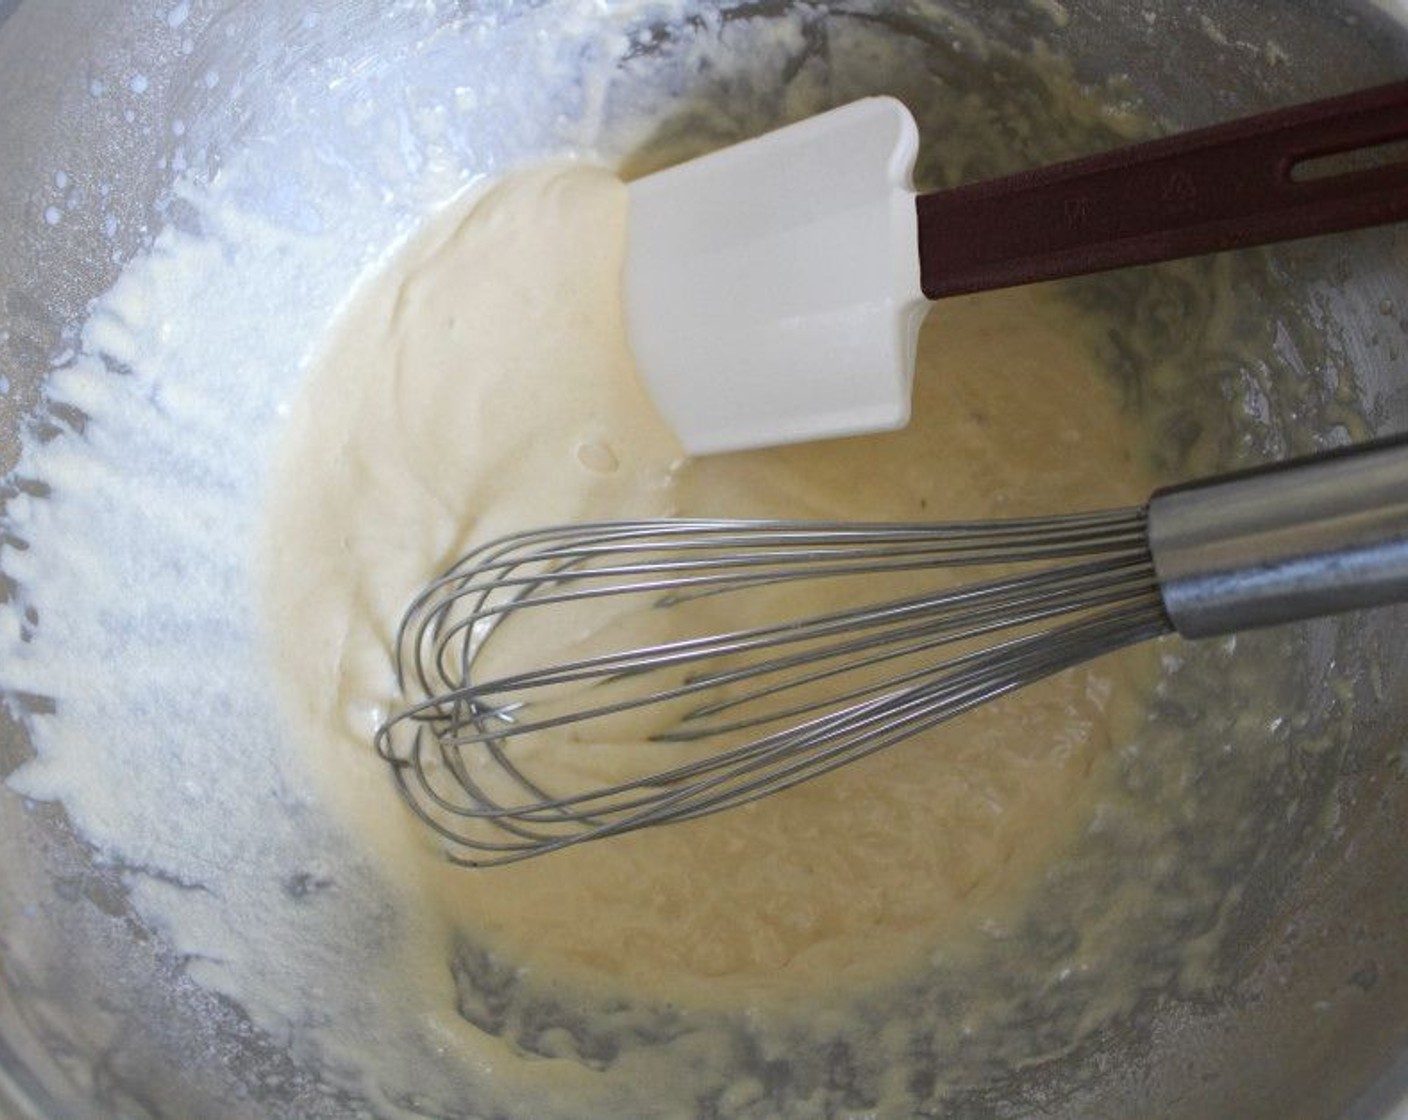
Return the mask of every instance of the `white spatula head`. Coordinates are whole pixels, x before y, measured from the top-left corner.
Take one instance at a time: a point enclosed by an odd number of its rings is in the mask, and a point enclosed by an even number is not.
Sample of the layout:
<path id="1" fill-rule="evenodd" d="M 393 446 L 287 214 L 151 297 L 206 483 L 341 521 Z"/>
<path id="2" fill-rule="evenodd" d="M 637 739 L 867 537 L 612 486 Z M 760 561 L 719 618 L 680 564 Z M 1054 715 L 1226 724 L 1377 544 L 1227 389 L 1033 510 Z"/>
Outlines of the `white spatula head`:
<path id="1" fill-rule="evenodd" d="M 909 110 L 893 98 L 879 97 L 860 101 L 632 182 L 624 290 L 629 340 L 648 390 L 688 453 L 703 454 L 892 429 L 907 423 L 917 329 L 928 305 L 921 294 L 912 170 L 919 137 Z"/>

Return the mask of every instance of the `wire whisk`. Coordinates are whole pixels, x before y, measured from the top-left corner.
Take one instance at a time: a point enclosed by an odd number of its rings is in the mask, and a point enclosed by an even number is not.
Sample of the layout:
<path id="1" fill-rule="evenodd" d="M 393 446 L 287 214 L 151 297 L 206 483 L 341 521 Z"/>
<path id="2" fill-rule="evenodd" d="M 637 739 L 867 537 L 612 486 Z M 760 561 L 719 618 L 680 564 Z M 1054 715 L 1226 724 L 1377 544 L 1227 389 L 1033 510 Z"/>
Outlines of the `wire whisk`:
<path id="1" fill-rule="evenodd" d="M 410 808 L 444 840 L 448 858 L 474 867 L 500 864 L 651 826 L 692 819 L 758 800 L 837 769 L 1041 678 L 1176 629 L 1190 638 L 1408 598 L 1408 447 L 1400 440 L 1156 494 L 1146 506 L 1104 512 L 991 522 L 932 524 L 703 520 L 624 521 L 531 530 L 502 538 L 474 550 L 416 597 L 398 627 L 394 660 L 405 704 L 378 729 L 375 740 Z"/>

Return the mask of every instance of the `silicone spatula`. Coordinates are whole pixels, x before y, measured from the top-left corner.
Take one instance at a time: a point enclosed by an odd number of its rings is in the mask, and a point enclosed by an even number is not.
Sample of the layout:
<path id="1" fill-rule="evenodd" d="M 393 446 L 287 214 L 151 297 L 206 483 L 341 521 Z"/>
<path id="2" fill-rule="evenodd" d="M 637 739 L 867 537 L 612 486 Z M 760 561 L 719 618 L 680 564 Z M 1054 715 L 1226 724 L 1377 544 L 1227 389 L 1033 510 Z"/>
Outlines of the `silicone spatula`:
<path id="1" fill-rule="evenodd" d="M 687 451 L 701 454 L 897 428 L 907 423 L 917 330 L 931 299 L 1393 222 L 1408 219 L 1408 159 L 1390 145 L 1408 138 L 1407 80 L 959 188 L 916 196 L 911 180 L 919 133 L 907 108 L 892 97 L 868 98 L 632 182 L 624 289 L 629 339 L 647 388 Z M 1363 167 L 1331 159 L 1361 152 Z"/>

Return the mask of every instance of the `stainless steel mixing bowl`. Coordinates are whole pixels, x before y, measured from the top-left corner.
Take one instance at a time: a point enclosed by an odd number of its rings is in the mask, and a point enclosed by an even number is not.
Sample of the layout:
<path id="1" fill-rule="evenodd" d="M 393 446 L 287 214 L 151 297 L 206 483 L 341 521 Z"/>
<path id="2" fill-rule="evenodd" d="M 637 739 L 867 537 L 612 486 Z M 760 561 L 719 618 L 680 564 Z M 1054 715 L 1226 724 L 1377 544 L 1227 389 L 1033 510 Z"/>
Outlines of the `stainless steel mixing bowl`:
<path id="1" fill-rule="evenodd" d="M 67 361 L 90 305 L 165 226 L 192 220 L 173 183 L 214 176 L 227 158 L 295 128 L 322 129 L 331 147 L 359 142 L 338 110 L 369 90 L 415 85 L 404 68 L 415 44 L 440 44 L 419 76 L 426 90 L 456 86 L 480 106 L 510 95 L 538 128 L 484 142 L 470 113 L 454 137 L 468 167 L 489 169 L 567 139 L 582 90 L 515 88 L 517 52 L 538 48 L 514 36 L 520 14 L 560 8 L 566 25 L 595 16 L 577 1 L 510 4 L 344 2 L 60 0 L 0 0 L 0 465 L 14 467 L 23 430 L 33 439 L 47 373 Z M 1187 839 L 1191 849 L 1243 821 L 1283 821 L 1245 869 L 1241 902 L 1226 914 L 1222 981 L 1210 991 L 1161 990 L 1089 1044 L 1033 1069 L 1007 1073 L 953 1101 L 954 1116 L 1380 1117 L 1408 1111 L 1408 661 L 1404 613 L 1388 612 L 1304 633 L 1306 690 L 1348 663 L 1350 693 L 1329 746 L 1287 768 L 1278 783 Z M 124 874 L 74 835 L 60 805 L 29 803 L 0 786 L 0 1113 L 18 1117 L 347 1116 L 367 1108 L 345 1084 L 252 1023 L 233 1000 L 202 988 L 127 895 Z M 1038 36 L 1092 84 L 1121 76 L 1127 96 L 1169 127 L 1183 127 L 1408 75 L 1408 10 L 1362 0 L 1046 0 L 995 5 L 982 0 L 852 0 L 814 5 L 809 49 L 824 56 L 829 23 L 877 21 L 923 49 L 899 55 L 886 84 L 895 91 L 937 73 L 955 89 L 992 89 L 1013 76 L 961 51 L 951 32 L 963 20 L 1014 46 Z M 1274 450 L 1340 437 L 1324 386 L 1352 382 L 1358 409 L 1376 431 L 1408 429 L 1408 240 L 1402 231 L 1291 248 L 1270 258 L 1281 294 L 1247 293 L 1248 305 L 1312 333 L 1334 325 L 1334 359 L 1302 366 L 1300 390 L 1280 384 L 1267 403 Z M 7 774 L 30 756 L 25 720 L 48 700 L 15 692 L 0 666 L 0 765 Z M 687 130 L 691 102 L 724 95 L 707 69 L 682 73 L 658 117 Z M 706 33 L 710 21 L 651 31 L 652 7 L 639 6 L 640 51 L 668 51 L 672 36 Z M 450 83 L 457 41 L 478 30 L 476 64 Z M 720 18 L 762 18 L 786 5 L 719 3 Z M 743 82 L 755 95 L 784 81 L 786 72 L 762 69 Z M 275 165 L 270 168 L 268 207 L 290 206 Z M 1333 826 L 1313 832 L 1297 812 L 1306 804 Z M 11 474 L 0 495 L 37 492 L 33 483 Z M 1228 437 L 1224 459 L 1250 453 Z M 1374 674 L 1354 659 L 1373 648 Z"/>

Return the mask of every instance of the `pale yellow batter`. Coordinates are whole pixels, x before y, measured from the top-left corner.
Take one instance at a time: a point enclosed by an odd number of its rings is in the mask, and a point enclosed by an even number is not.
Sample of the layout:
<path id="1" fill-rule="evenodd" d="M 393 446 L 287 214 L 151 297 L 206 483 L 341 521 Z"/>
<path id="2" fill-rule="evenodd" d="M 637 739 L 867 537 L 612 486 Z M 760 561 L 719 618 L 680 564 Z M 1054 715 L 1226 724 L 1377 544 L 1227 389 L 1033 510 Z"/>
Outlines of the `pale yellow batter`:
<path id="1" fill-rule="evenodd" d="M 268 530 L 266 606 L 292 732 L 316 775 L 316 789 L 446 946 L 464 936 L 547 983 L 678 1004 L 743 1006 L 860 990 L 958 946 L 970 930 L 1000 928 L 1048 861 L 1086 826 L 1102 757 L 1127 734 L 1142 705 L 1149 663 L 1136 655 L 1067 674 L 827 778 L 742 810 L 483 872 L 450 867 L 403 805 L 369 740 L 394 697 L 389 653 L 395 626 L 411 594 L 473 543 L 523 526 L 568 520 L 682 514 L 887 519 L 954 519 L 1087 509 L 1142 501 L 1151 486 L 1131 420 L 1090 356 L 1077 315 L 1041 288 L 949 302 L 933 311 L 922 335 L 913 424 L 902 433 L 686 462 L 636 382 L 623 339 L 618 288 L 626 198 L 621 182 L 605 171 L 570 165 L 522 173 L 453 208 L 413 241 L 355 301 L 290 417 Z M 386 963 L 399 991 L 450 1017 L 436 1001 L 446 964 L 424 955 Z"/>

